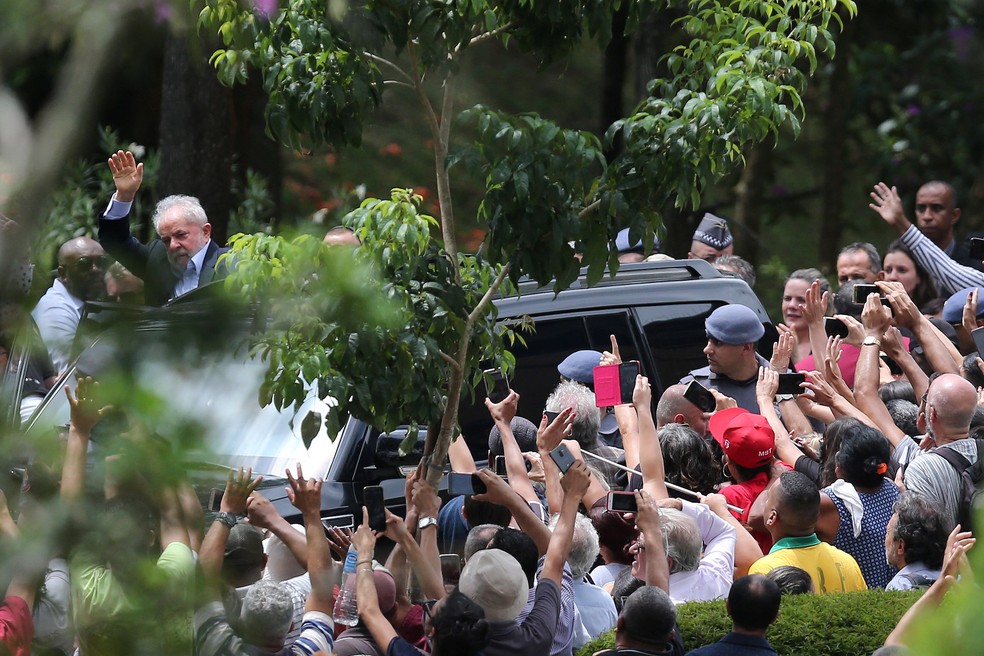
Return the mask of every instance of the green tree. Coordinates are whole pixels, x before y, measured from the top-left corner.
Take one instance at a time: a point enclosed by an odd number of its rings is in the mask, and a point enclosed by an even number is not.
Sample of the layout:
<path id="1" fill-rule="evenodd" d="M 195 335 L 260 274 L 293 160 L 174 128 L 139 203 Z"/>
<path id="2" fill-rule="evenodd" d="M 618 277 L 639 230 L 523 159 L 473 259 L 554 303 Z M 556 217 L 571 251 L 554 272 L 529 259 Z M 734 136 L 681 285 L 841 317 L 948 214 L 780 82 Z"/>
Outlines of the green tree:
<path id="1" fill-rule="evenodd" d="M 226 46 L 211 57 L 222 81 L 242 82 L 255 70 L 269 95 L 266 116 L 270 134 L 292 147 L 329 142 L 337 147 L 359 144 L 363 125 L 390 84 L 414 89 L 434 146 L 436 186 L 440 210 L 439 238 L 430 237 L 411 194 L 396 191 L 391 201 L 368 200 L 346 219 L 357 231 L 388 290 L 407 311 L 411 366 L 428 372 L 423 388 L 397 389 L 385 397 L 375 396 L 366 379 L 376 373 L 368 362 L 392 363 L 386 338 L 367 348 L 353 372 L 329 320 L 304 345 L 320 355 L 318 375 L 341 384 L 331 390 L 350 410 L 386 430 L 410 417 L 426 418 L 433 431 L 428 446 L 435 478 L 454 434 L 461 391 L 479 359 L 499 353 L 503 336 L 496 332 L 490 302 L 505 282 L 525 276 L 563 290 L 586 265 L 591 283 L 619 267 L 612 244 L 620 227 L 647 243 L 670 209 L 697 206 L 706 185 L 741 163 L 743 148 L 789 128 L 797 134 L 803 116 L 801 95 L 820 51 L 832 54 L 831 23 L 839 21 L 838 6 L 854 15 L 852 0 L 698 0 L 670 3 L 686 14 L 677 23 L 689 40 L 666 55 L 667 77 L 650 81 L 647 96 L 630 115 L 609 127 L 605 141 L 621 138 L 623 152 L 607 162 L 599 139 L 534 115 L 509 115 L 481 106 L 462 112 L 460 120 L 474 125 L 479 136 L 471 143 L 452 146 L 454 78 L 473 50 L 494 39 L 535 55 L 544 63 L 567 57 L 582 41 L 593 39 L 603 46 L 611 39 L 614 13 L 625 10 L 625 32 L 632 32 L 661 3 L 588 0 L 487 2 L 483 0 L 329 3 L 295 0 L 272 12 L 265 2 L 244 6 L 235 0 L 205 0 L 198 25 L 218 33 Z M 478 218 L 488 227 L 479 256 L 461 255 L 457 244 L 450 171 L 459 164 L 482 172 L 486 187 Z M 299 346 L 282 337 L 295 324 L 311 318 L 282 314 L 280 332 L 264 337 L 264 347 L 277 356 L 271 360 L 272 399 L 280 404 L 298 401 L 295 380 L 305 372 L 282 356 Z M 235 250 L 248 258 L 252 243 L 265 237 L 239 237 Z M 349 345 L 377 332 L 368 327 L 349 336 Z"/>

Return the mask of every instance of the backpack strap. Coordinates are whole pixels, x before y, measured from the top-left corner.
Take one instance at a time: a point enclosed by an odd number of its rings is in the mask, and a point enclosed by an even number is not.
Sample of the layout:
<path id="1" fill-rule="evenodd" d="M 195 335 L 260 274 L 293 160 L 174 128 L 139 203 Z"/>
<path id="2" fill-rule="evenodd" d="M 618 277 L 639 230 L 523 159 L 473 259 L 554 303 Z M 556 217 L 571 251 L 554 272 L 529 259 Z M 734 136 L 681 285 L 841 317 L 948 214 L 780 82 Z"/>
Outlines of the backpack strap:
<path id="1" fill-rule="evenodd" d="M 944 446 L 937 449 L 933 452 L 941 457 L 949 463 L 956 471 L 960 475 L 972 465 L 967 458 L 957 451 L 948 446 Z M 978 448 L 981 446 L 978 443 Z"/>

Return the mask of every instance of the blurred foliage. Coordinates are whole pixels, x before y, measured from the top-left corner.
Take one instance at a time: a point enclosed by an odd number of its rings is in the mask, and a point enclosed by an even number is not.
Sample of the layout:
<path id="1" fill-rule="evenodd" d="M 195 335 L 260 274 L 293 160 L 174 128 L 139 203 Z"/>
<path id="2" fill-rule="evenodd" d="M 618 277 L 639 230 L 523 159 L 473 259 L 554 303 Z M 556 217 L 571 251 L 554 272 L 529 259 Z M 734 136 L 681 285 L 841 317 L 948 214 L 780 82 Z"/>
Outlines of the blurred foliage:
<path id="1" fill-rule="evenodd" d="M 56 265 L 56 254 L 59 247 L 68 240 L 80 236 L 96 237 L 98 220 L 115 191 L 112 175 L 105 160 L 97 161 L 79 160 L 70 165 L 64 179 L 51 198 L 50 209 L 42 223 L 35 247 L 35 260 L 44 269 L 54 269 Z M 116 130 L 105 126 L 100 129 L 100 148 L 106 157 L 120 150 L 132 150 L 140 161 L 144 163 L 144 194 L 134 202 L 130 216 L 133 225 L 145 225 L 150 219 L 156 198 L 160 157 L 157 151 L 137 144 L 125 143 Z"/>

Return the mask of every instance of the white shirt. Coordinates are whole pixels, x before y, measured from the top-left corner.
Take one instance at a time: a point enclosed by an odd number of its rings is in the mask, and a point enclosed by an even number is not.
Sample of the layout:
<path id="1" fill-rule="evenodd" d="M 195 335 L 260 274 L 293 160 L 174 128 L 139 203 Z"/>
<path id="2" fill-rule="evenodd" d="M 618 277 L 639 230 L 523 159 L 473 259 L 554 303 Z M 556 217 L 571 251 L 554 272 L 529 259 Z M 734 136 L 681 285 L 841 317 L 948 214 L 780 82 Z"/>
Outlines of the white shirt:
<path id="1" fill-rule="evenodd" d="M 669 580 L 669 596 L 676 605 L 691 601 L 708 601 L 727 597 L 733 582 L 734 570 L 734 555 L 736 543 L 736 528 L 716 515 L 705 505 L 682 501 L 682 511 L 696 521 L 699 532 L 705 545 L 704 554 L 696 571 L 671 573 Z"/>
<path id="2" fill-rule="evenodd" d="M 72 347 L 80 321 L 85 302 L 74 296 L 60 280 L 56 279 L 39 301 L 31 314 L 37 326 L 57 372 L 63 372 L 67 367 Z"/>

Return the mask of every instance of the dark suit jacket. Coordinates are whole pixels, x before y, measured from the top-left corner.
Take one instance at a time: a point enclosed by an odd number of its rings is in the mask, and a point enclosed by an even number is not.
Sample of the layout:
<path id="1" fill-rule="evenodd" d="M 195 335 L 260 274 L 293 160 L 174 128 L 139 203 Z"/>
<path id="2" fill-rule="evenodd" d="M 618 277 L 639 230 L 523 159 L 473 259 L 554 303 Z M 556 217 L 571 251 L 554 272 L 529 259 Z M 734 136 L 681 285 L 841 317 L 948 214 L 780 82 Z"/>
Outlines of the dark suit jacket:
<path id="1" fill-rule="evenodd" d="M 180 280 L 173 271 L 167 256 L 167 251 L 162 241 L 156 238 L 148 245 L 141 244 L 131 233 L 127 218 L 115 219 L 100 218 L 98 238 L 104 249 L 134 274 L 144 281 L 145 289 L 145 300 L 148 305 L 160 306 L 167 302 L 172 296 L 175 284 Z M 218 257 L 229 250 L 225 247 L 219 247 L 213 240 L 207 244 L 199 280 L 199 287 L 226 276 L 228 271 L 225 266 L 216 266 Z"/>

